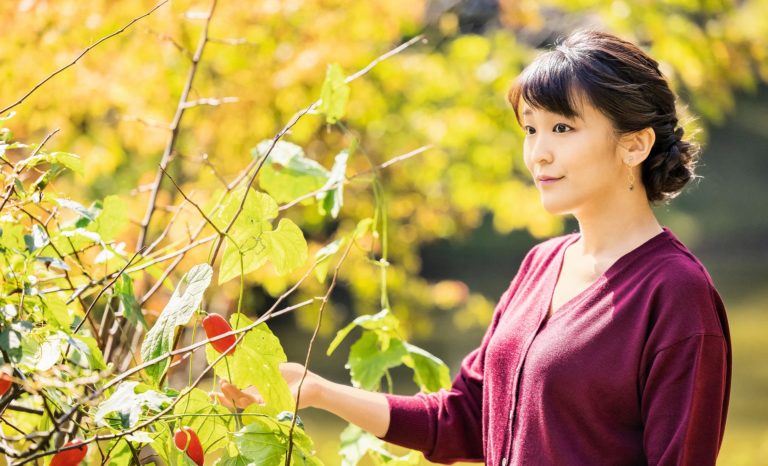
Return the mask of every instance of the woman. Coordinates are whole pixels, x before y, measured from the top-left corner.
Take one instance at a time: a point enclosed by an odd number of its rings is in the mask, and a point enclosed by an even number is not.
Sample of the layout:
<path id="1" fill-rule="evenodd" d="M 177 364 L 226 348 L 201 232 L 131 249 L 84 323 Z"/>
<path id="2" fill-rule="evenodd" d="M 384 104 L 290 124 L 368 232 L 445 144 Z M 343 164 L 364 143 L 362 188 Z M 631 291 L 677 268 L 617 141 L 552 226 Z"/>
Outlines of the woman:
<path id="1" fill-rule="evenodd" d="M 524 160 L 540 192 L 543 205 L 550 213 L 575 215 L 580 231 L 538 243 L 527 255 L 494 312 L 493 319 L 479 347 L 466 356 L 450 390 L 408 396 L 373 393 L 329 382 L 311 372 L 302 390 L 301 404 L 328 410 L 390 442 L 422 451 L 433 462 L 482 461 L 492 465 L 714 465 L 724 432 L 731 381 L 731 347 L 725 308 L 705 268 L 668 228 L 659 225 L 650 204 L 674 198 L 691 179 L 700 148 L 684 139 L 675 110 L 675 97 L 656 62 L 635 45 L 600 31 L 577 31 L 554 49 L 539 56 L 518 78 L 507 96 L 525 133 Z M 225 384 L 224 393 L 242 405 L 259 399 Z M 295 390 L 303 365 L 283 364 L 283 373 Z"/>

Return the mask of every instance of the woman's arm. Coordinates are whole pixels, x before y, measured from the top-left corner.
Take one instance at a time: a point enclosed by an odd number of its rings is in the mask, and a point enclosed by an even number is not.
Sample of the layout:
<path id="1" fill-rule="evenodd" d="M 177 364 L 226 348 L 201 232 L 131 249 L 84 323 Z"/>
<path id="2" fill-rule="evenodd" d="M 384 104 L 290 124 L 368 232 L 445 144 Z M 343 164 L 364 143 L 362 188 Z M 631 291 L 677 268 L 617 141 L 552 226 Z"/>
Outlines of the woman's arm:
<path id="1" fill-rule="evenodd" d="M 365 430 L 378 437 L 383 437 L 387 432 L 390 421 L 390 409 L 384 393 L 372 392 L 336 383 L 322 379 L 315 407 L 328 411 Z"/>
<path id="2" fill-rule="evenodd" d="M 299 408 L 314 407 L 330 412 L 363 429 L 374 435 L 381 437 L 385 435 L 388 429 L 390 420 L 390 412 L 387 400 L 383 393 L 372 392 L 332 382 L 308 370 L 307 374 L 301 389 Z M 240 390 L 231 384 L 221 381 L 222 392 L 215 395 L 223 405 L 230 407 L 235 406 L 244 408 L 251 404 L 264 402 L 255 387 L 250 387 Z M 282 363 L 280 367 L 281 373 L 288 384 L 295 401 L 297 395 L 298 387 L 304 372 L 304 365 L 297 363 Z"/>

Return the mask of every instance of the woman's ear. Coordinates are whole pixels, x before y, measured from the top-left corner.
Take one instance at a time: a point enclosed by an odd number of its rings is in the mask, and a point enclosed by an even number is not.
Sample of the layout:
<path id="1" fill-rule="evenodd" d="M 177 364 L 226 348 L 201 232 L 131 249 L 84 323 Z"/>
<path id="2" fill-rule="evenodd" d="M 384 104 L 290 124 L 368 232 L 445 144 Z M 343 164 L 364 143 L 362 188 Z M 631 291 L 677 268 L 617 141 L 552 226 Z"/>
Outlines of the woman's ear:
<path id="1" fill-rule="evenodd" d="M 652 127 L 648 127 L 641 130 L 622 135 L 618 144 L 620 157 L 623 162 L 629 165 L 634 166 L 638 165 L 644 161 L 648 156 L 655 142 L 655 133 Z"/>

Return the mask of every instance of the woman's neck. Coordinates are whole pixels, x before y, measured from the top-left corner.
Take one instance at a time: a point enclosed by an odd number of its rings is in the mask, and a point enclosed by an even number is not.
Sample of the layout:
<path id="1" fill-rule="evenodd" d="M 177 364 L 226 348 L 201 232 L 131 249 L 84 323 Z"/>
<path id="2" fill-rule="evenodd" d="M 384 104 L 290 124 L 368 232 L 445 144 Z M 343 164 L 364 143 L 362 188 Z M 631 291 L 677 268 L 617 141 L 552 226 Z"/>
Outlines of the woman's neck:
<path id="1" fill-rule="evenodd" d="M 598 259 L 611 258 L 622 255 L 638 246 L 663 231 L 650 206 L 646 201 L 636 203 L 626 203 L 614 209 L 603 207 L 591 213 L 583 212 L 575 215 L 579 223 L 580 239 L 573 245 L 580 254 Z"/>

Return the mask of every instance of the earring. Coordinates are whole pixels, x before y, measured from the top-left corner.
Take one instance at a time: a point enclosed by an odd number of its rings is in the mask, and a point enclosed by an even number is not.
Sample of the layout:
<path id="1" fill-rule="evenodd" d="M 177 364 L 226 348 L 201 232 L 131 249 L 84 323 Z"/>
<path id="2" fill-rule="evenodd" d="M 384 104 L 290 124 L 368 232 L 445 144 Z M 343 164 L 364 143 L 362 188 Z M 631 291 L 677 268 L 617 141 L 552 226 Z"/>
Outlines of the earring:
<path id="1" fill-rule="evenodd" d="M 630 171 L 629 178 L 629 190 L 632 191 L 634 190 L 634 179 L 635 181 L 634 175 L 632 171 L 632 167 L 628 165 L 629 171 Z M 631 163 L 633 159 L 631 156 L 627 162 Z"/>

